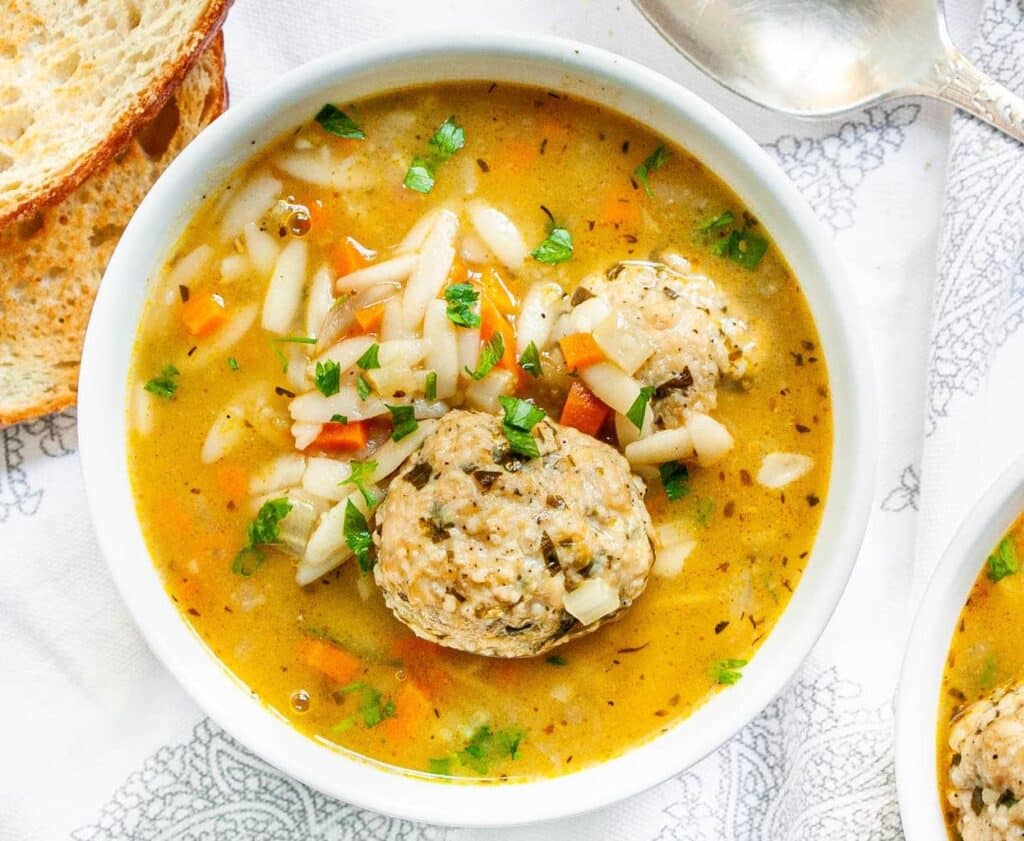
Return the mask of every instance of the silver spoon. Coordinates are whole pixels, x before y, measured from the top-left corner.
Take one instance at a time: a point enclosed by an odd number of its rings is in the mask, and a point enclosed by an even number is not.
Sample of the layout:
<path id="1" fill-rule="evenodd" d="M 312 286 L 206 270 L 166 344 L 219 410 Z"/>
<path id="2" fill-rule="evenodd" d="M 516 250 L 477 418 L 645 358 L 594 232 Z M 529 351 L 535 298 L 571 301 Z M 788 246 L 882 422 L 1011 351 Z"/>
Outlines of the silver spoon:
<path id="1" fill-rule="evenodd" d="M 942 0 L 633 0 L 637 7 L 678 51 L 720 83 L 753 102 L 778 111 L 804 117 L 828 117 L 866 106 L 890 97 L 912 95 L 932 96 L 968 111 L 1017 140 L 1024 142 L 1024 100 L 980 72 L 953 45 L 947 33 Z"/>

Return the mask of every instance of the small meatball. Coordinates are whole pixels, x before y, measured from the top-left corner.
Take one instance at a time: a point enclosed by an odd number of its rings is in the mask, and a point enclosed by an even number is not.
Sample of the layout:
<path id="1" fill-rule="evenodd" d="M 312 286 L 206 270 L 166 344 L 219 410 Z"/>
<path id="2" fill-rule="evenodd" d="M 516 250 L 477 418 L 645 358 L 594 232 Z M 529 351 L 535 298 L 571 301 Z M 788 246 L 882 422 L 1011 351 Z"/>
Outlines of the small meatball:
<path id="1" fill-rule="evenodd" d="M 950 789 L 948 798 L 957 815 L 956 825 L 963 841 L 1007 841 L 1021 838 L 1024 833 L 1024 802 L 1024 685 L 1017 684 L 1001 689 L 967 707 L 956 719 L 950 732 L 949 745 L 954 755 L 949 771 Z"/>
<path id="2" fill-rule="evenodd" d="M 457 649 L 497 657 L 529 657 L 592 630 L 621 613 L 643 592 L 653 560 L 651 521 L 643 501 L 644 483 L 631 474 L 626 460 L 608 444 L 544 418 L 532 431 L 541 456 L 526 460 L 511 453 L 498 416 L 455 410 L 444 416 L 420 449 L 401 467 L 377 513 L 375 578 L 392 613 L 422 638 Z M 598 579 L 603 592 L 618 592 L 618 605 L 596 621 L 584 626 L 564 608 L 563 595 Z"/>
<path id="3" fill-rule="evenodd" d="M 673 261 L 677 269 L 661 263 L 633 262 L 619 263 L 605 274 L 586 278 L 580 285 L 604 300 L 619 313 L 635 322 L 638 329 L 653 345 L 655 351 L 634 375 L 643 383 L 656 389 L 653 405 L 655 424 L 661 428 L 673 428 L 684 424 L 687 411 L 709 413 L 715 408 L 717 399 L 716 387 L 721 374 L 739 381 L 747 372 L 750 344 L 745 338 L 746 324 L 728 315 L 727 299 L 708 277 L 689 272 L 689 263 L 674 254 L 664 258 Z"/>

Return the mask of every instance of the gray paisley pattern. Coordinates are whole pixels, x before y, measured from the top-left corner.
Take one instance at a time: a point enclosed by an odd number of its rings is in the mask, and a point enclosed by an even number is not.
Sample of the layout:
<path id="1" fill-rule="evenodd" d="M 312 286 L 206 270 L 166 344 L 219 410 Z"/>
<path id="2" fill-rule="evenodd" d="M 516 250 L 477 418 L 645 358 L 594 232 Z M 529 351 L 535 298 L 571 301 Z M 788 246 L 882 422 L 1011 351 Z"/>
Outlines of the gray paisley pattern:
<path id="1" fill-rule="evenodd" d="M 34 487 L 30 479 L 28 464 L 32 458 L 43 457 L 57 458 L 74 453 L 77 447 L 76 438 L 75 412 L 71 410 L 8 428 L 0 429 L 0 525 L 15 515 L 31 516 L 35 514 L 41 503 L 44 493 L 42 489 Z"/>
<path id="2" fill-rule="evenodd" d="M 893 513 L 908 510 L 918 511 L 920 492 L 920 479 L 918 468 L 912 464 L 905 467 L 900 475 L 898 484 L 884 499 L 881 506 L 882 510 Z"/>
<path id="3" fill-rule="evenodd" d="M 975 395 L 989 369 L 993 354 L 1021 325 L 1024 315 L 1024 155 L 1019 144 L 972 118 L 957 113 L 952 128 L 947 189 L 948 197 L 940 243 L 935 312 L 929 366 L 927 432 L 930 436 L 940 419 L 949 415 L 956 394 Z M 1018 0 L 989 0 L 982 14 L 979 40 L 970 58 L 998 81 L 1019 92 L 1024 90 L 1024 5 Z"/>

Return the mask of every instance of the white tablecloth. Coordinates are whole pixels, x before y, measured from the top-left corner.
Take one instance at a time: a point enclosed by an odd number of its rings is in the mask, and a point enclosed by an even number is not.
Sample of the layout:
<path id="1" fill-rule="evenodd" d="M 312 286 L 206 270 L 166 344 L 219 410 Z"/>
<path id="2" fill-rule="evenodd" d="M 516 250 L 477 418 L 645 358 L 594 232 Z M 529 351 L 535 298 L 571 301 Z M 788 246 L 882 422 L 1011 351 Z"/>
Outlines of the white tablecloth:
<path id="1" fill-rule="evenodd" d="M 501 832 L 450 830 L 414 825 L 353 809 L 289 780 L 247 752 L 209 721 L 148 652 L 112 587 L 86 517 L 72 411 L 0 432 L 0 841 L 67 838 L 97 841 L 267 839 L 600 839 L 604 841 L 839 841 L 894 841 L 901 837 L 893 780 L 891 703 L 916 596 L 967 508 L 1024 443 L 1024 380 L 1019 374 L 1024 353 L 1024 150 L 964 116 L 938 105 L 912 100 L 878 106 L 834 122 L 813 124 L 774 117 L 713 85 L 658 39 L 626 0 L 529 0 L 483 3 L 455 0 L 358 3 L 347 0 L 238 0 L 226 27 L 229 81 L 236 102 L 309 58 L 371 37 L 451 27 L 488 27 L 563 35 L 610 48 L 662 71 L 715 103 L 770 150 L 834 235 L 854 282 L 857 299 L 848 302 L 868 324 L 879 384 L 881 460 L 876 499 L 864 549 L 842 604 L 817 648 L 787 690 L 749 727 L 702 764 L 639 797 L 573 821 Z M 1024 88 L 1024 12 L 1019 0 L 947 1 L 953 35 L 982 65 L 1018 89 Z"/>

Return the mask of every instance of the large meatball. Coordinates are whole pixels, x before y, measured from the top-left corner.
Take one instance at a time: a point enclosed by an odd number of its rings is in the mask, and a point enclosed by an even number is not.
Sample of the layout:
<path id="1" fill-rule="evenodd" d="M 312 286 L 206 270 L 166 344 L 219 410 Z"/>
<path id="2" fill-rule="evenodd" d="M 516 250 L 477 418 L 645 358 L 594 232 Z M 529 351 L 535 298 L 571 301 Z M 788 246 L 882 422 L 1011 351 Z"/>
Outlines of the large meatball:
<path id="1" fill-rule="evenodd" d="M 949 771 L 950 788 L 949 800 L 957 814 L 957 828 L 963 841 L 1006 841 L 1024 836 L 1024 711 L 1024 686 L 1017 684 L 997 691 L 965 708 L 950 730 L 949 745 L 953 752 L 953 761 Z"/>
<path id="2" fill-rule="evenodd" d="M 663 255 L 664 263 L 634 261 L 619 263 L 606 273 L 587 278 L 580 284 L 635 324 L 637 332 L 653 346 L 654 352 L 634 375 L 643 383 L 656 389 L 653 409 L 656 426 L 673 428 L 684 424 L 687 410 L 708 413 L 716 406 L 716 387 L 721 374 L 739 380 L 748 370 L 747 354 L 751 347 L 744 322 L 730 315 L 727 298 L 707 276 L 691 272 L 689 264 L 683 257 Z"/>
<path id="3" fill-rule="evenodd" d="M 650 518 L 643 502 L 644 487 L 615 449 L 589 436 L 545 418 L 532 429 L 541 456 L 524 460 L 511 453 L 498 416 L 455 410 L 447 414 L 397 474 L 377 515 L 375 578 L 391 611 L 420 637 L 451 647 L 490 656 L 515 657 L 534 655 L 567 640 L 589 632 L 630 605 L 643 591 L 653 559 Z M 562 597 L 588 583 L 587 591 L 617 592 L 617 603 L 601 618 L 585 626 L 565 610 Z"/>

